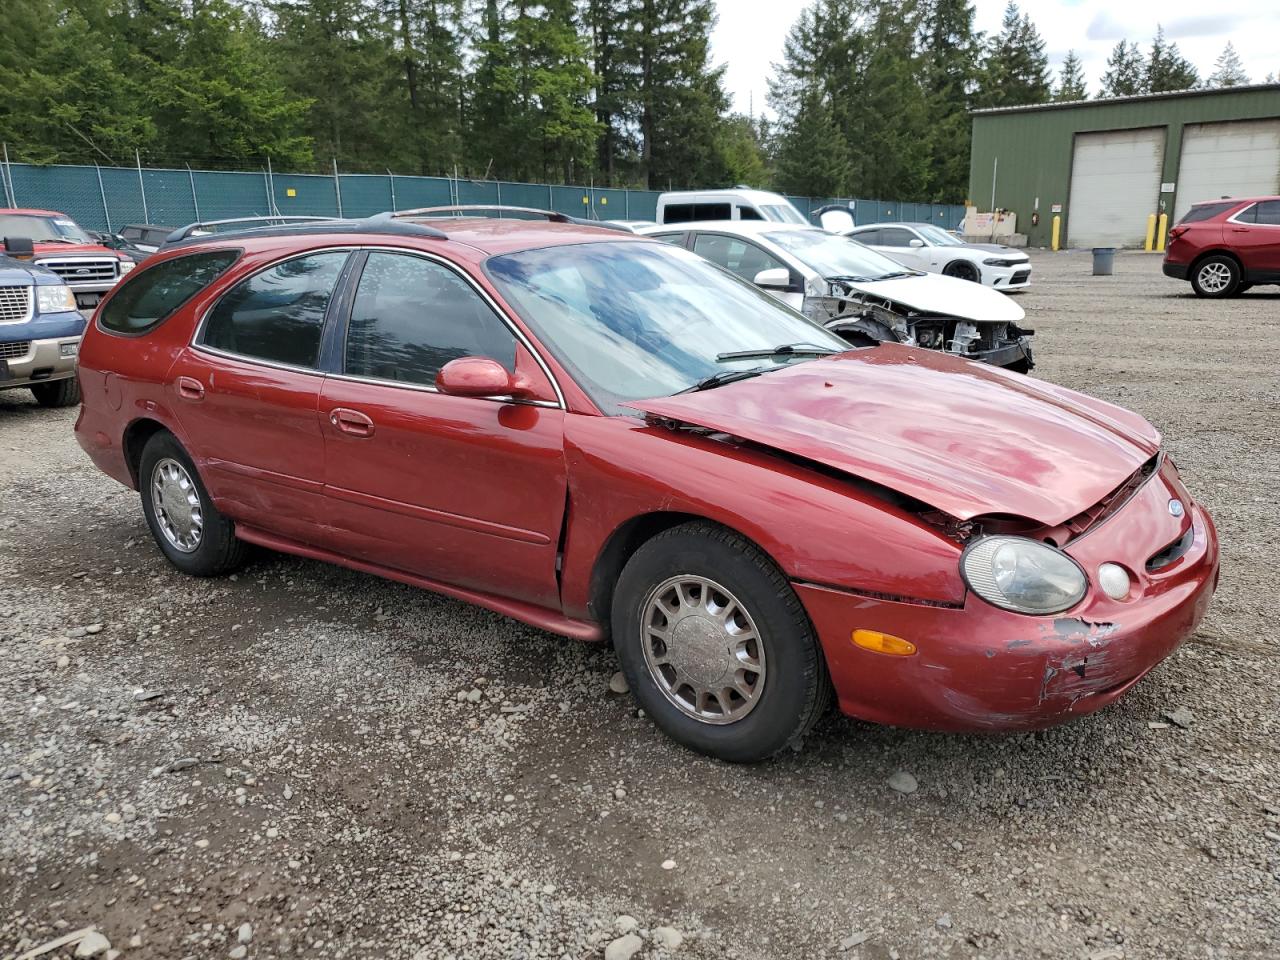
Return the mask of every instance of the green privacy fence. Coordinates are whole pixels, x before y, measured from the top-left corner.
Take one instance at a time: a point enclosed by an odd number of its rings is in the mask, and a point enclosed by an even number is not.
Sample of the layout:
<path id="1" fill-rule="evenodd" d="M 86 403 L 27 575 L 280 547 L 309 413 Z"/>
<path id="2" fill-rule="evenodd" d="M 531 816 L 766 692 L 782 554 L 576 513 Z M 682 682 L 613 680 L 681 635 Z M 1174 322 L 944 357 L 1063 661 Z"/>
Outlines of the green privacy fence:
<path id="1" fill-rule="evenodd" d="M 395 175 L 339 174 L 330 175 L 211 171 L 132 167 L 0 164 L 1 204 L 61 211 L 89 229 L 113 231 L 130 222 L 180 226 L 191 222 L 276 214 L 362 217 L 387 210 L 458 204 L 500 204 L 547 209 L 592 219 L 654 220 L 659 191 L 653 191 Z M 791 202 L 806 216 L 827 203 L 852 204 L 856 224 L 890 221 L 929 221 L 951 229 L 963 221 L 964 206 L 842 198 L 789 197 Z"/>

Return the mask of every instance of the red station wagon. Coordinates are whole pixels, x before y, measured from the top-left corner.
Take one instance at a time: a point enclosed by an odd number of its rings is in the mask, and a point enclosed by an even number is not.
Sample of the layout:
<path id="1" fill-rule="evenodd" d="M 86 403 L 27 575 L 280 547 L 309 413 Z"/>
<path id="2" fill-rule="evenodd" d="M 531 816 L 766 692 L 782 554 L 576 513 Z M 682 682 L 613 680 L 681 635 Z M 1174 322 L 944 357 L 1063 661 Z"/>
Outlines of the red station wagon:
<path id="1" fill-rule="evenodd" d="M 192 238 L 158 253 L 117 289 L 99 310 L 81 348 L 78 441 L 102 470 L 137 491 L 158 547 L 179 570 L 205 576 L 234 570 L 250 544 L 335 563 L 454 596 L 573 639 L 612 642 L 637 700 L 661 728 L 686 746 L 732 761 L 756 761 L 798 741 L 834 694 L 843 713 L 880 723 L 950 731 L 1022 730 L 1053 724 L 1114 702 L 1190 634 L 1208 606 L 1219 572 L 1213 521 L 1187 492 L 1150 423 L 1126 410 L 1038 380 L 900 344 L 856 349 L 749 284 L 685 250 L 548 214 L 549 221 L 438 216 L 451 208 Z"/>
<path id="2" fill-rule="evenodd" d="M 1195 204 L 1169 234 L 1169 242 L 1162 269 L 1167 276 L 1190 281 L 1196 295 L 1211 298 L 1230 297 L 1247 290 L 1255 284 L 1280 284 L 1280 196 L 1248 199 L 1226 199 Z"/>

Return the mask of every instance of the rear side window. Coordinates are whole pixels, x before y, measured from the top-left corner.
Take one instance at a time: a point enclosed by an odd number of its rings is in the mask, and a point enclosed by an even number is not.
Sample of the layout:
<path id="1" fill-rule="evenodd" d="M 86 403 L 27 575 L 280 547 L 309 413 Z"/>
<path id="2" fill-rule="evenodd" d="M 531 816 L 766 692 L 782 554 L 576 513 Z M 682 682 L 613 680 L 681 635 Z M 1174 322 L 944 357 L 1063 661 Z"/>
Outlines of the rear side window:
<path id="1" fill-rule="evenodd" d="M 434 262 L 408 255 L 370 252 L 355 297 L 346 341 L 345 372 L 350 375 L 432 387 L 439 369 L 453 359 L 480 355 L 497 361 L 514 373 L 516 338 L 471 286 L 452 271 Z"/>
<path id="2" fill-rule="evenodd" d="M 331 296 L 348 255 L 345 250 L 312 254 L 285 261 L 252 276 L 230 289 L 210 312 L 200 342 L 207 346 L 250 358 L 302 367 L 314 367 L 317 363 L 325 316 Z"/>
<path id="3" fill-rule="evenodd" d="M 1235 206 L 1238 201 L 1234 200 L 1220 203 L 1208 203 L 1192 207 L 1184 217 L 1180 220 L 1179 224 L 1193 223 L 1208 220 Z"/>
<path id="4" fill-rule="evenodd" d="M 728 220 L 732 218 L 732 207 L 730 203 L 717 203 L 669 204 L 664 207 L 663 216 L 663 223 L 678 223 L 708 220 Z"/>
<path id="5" fill-rule="evenodd" d="M 868 230 L 858 232 L 850 235 L 852 239 L 865 245 L 881 245 L 881 230 Z"/>
<path id="6" fill-rule="evenodd" d="M 147 268 L 125 282 L 103 308 L 99 317 L 99 325 L 107 331 L 124 334 L 138 334 L 147 332 L 160 324 L 198 292 L 206 287 L 229 268 L 239 256 L 238 250 L 222 250 L 191 254 L 166 261 Z"/>
<path id="7" fill-rule="evenodd" d="M 752 207 L 744 206 L 740 206 L 738 210 L 740 220 L 763 220 L 764 218 L 757 210 Z"/>

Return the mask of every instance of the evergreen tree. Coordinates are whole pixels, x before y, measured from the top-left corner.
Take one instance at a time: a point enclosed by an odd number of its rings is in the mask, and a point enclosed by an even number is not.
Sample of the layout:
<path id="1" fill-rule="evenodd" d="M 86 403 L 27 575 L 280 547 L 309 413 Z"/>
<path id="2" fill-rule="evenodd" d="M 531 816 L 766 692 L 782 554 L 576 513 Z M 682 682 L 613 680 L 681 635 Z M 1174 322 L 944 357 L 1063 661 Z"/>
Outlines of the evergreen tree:
<path id="1" fill-rule="evenodd" d="M 1107 61 L 1107 68 L 1102 80 L 1102 88 L 1099 94 L 1100 98 L 1131 96 L 1147 92 L 1147 65 L 1136 43 L 1131 43 L 1121 40 L 1113 49 Z"/>
<path id="2" fill-rule="evenodd" d="M 1086 81 L 1084 76 L 1082 63 L 1073 50 L 1069 50 L 1060 68 L 1058 83 L 1053 96 L 1054 101 L 1077 101 L 1087 99 L 1088 95 Z"/>
<path id="3" fill-rule="evenodd" d="M 273 15 L 273 62 L 278 63 L 291 96 L 311 101 L 305 129 L 314 143 L 318 163 L 327 167 L 332 158 L 347 170 L 417 167 L 418 153 L 406 132 L 413 121 L 407 93 L 400 84 L 404 54 L 395 47 L 393 31 L 387 20 L 361 0 L 271 0 L 269 7 Z"/>
<path id="4" fill-rule="evenodd" d="M 980 81 L 979 102 L 985 107 L 995 107 L 1042 103 L 1050 98 L 1050 77 L 1044 41 L 1040 36 L 1029 16 L 1021 13 L 1016 3 L 1010 0 L 1005 11 L 1000 32 L 988 44 Z"/>
<path id="5" fill-rule="evenodd" d="M 1207 83 L 1208 87 L 1230 87 L 1248 84 L 1249 80 L 1242 63 L 1232 43 L 1228 41 L 1223 51 L 1215 63 L 1215 70 L 1208 79 Z"/>
<path id="6" fill-rule="evenodd" d="M 1199 76 L 1193 65 L 1181 56 L 1176 43 L 1166 43 L 1162 26 L 1158 25 L 1146 63 L 1145 91 L 1153 93 L 1193 89 L 1199 85 Z"/>
<path id="7" fill-rule="evenodd" d="M 302 133 L 310 103 L 302 98 L 287 96 L 259 24 L 226 0 L 204 0 L 182 19 L 176 42 L 163 61 L 148 63 L 142 68 L 149 114 L 158 131 L 149 152 L 163 161 L 202 156 L 228 163 L 263 162 L 266 158 L 292 169 L 308 165 L 312 157 L 311 140 Z"/>
<path id="8" fill-rule="evenodd" d="M 784 192 L 799 195 L 836 197 L 850 194 L 848 145 L 836 124 L 833 111 L 816 85 L 802 93 L 796 114 L 787 122 L 781 135 L 775 185 Z"/>
<path id="9" fill-rule="evenodd" d="M 765 149 L 766 130 L 752 117 L 742 114 L 731 114 L 720 127 L 717 147 L 726 176 L 726 183 L 743 184 L 758 188 L 770 186 L 771 177 Z"/>
<path id="10" fill-rule="evenodd" d="M 11 158 L 40 163 L 123 163 L 132 158 L 134 148 L 149 149 L 157 130 L 132 83 L 121 75 L 117 24 L 109 18 L 105 0 L 70 3 L 60 0 L 29 0 L 6 9 L 0 45 L 0 139 L 8 143 Z"/>
<path id="11" fill-rule="evenodd" d="M 637 98 L 638 77 L 634 23 L 634 0 L 586 0 L 584 18 L 591 35 L 591 55 L 594 77 L 594 111 L 600 130 L 597 152 L 596 170 L 608 185 L 629 182 L 634 169 L 638 146 L 631 118 Z"/>
<path id="12" fill-rule="evenodd" d="M 637 0 L 633 29 L 639 69 L 636 81 L 636 110 L 634 118 L 640 136 L 640 181 L 649 188 L 665 188 L 669 185 L 716 184 L 728 177 L 718 148 L 720 125 L 729 102 L 723 87 L 724 68 L 711 64 L 709 37 L 715 22 L 714 0 Z"/>
<path id="13" fill-rule="evenodd" d="M 941 202 L 959 202 L 967 193 L 972 125 L 969 115 L 979 74 L 981 38 L 974 30 L 974 8 L 970 0 L 933 0 L 923 9 L 921 29 L 922 52 L 921 63 L 929 115 L 933 121 L 928 139 L 931 145 L 929 198 Z"/>

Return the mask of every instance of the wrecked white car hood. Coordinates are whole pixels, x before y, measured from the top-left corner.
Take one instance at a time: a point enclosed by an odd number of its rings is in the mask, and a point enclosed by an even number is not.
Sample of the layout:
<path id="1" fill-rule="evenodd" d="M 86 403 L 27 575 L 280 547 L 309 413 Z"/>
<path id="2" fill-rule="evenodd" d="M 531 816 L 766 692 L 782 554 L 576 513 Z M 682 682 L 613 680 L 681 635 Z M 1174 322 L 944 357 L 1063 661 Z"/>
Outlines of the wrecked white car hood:
<path id="1" fill-rule="evenodd" d="M 977 283 L 940 275 L 927 273 L 885 280 L 865 281 L 839 281 L 839 283 L 863 294 L 878 297 L 919 312 L 944 315 L 977 322 L 1017 323 L 1025 319 L 1025 312 L 1013 299 L 1002 293 Z"/>

